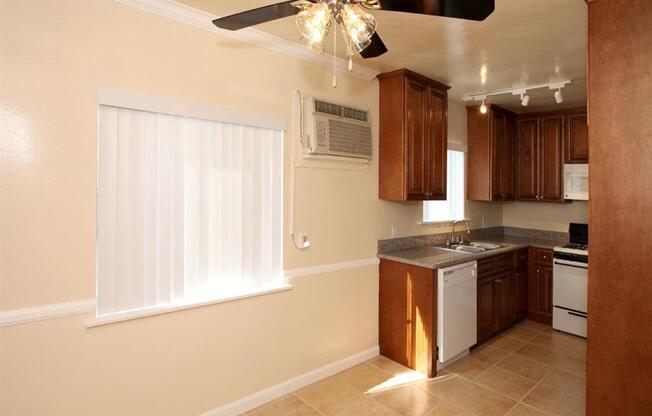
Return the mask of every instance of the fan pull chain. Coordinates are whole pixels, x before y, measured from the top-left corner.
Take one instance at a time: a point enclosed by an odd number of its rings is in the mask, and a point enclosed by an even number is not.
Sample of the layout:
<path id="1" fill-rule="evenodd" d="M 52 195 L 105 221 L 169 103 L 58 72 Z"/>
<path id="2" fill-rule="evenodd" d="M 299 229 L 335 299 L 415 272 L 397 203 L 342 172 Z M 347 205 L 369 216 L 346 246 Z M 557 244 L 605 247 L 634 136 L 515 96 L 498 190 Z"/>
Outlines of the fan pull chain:
<path id="1" fill-rule="evenodd" d="M 351 49 L 350 45 L 348 45 L 348 53 L 349 57 L 348 64 L 348 70 L 351 71 L 352 71 L 353 67 L 353 63 L 352 58 L 353 53 Z"/>
<path id="2" fill-rule="evenodd" d="M 336 55 L 337 35 L 337 30 L 333 30 L 333 35 L 334 33 L 333 40 L 334 38 L 333 45 L 333 71 L 332 86 L 333 88 L 337 88 L 337 84 L 336 65 Z"/>

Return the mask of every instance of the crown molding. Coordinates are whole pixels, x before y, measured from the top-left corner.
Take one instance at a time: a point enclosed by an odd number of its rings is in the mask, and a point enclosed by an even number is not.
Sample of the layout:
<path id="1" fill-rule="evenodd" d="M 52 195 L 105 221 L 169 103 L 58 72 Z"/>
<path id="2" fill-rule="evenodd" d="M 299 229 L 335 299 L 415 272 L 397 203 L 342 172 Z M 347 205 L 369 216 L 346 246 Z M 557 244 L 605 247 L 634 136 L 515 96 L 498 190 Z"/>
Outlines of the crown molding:
<path id="1" fill-rule="evenodd" d="M 299 44 L 265 32 L 251 28 L 235 31 L 231 31 L 218 28 L 211 21 L 219 17 L 209 13 L 172 0 L 113 0 L 119 3 L 139 9 L 186 24 L 215 33 L 219 35 L 260 47 L 300 60 L 316 64 L 324 67 L 331 68 L 333 64 L 333 55 L 319 54 Z M 359 65 L 355 65 L 352 71 L 348 71 L 348 61 L 336 57 L 336 70 L 341 73 L 348 74 L 367 80 L 373 80 L 379 72 L 375 70 Z"/>

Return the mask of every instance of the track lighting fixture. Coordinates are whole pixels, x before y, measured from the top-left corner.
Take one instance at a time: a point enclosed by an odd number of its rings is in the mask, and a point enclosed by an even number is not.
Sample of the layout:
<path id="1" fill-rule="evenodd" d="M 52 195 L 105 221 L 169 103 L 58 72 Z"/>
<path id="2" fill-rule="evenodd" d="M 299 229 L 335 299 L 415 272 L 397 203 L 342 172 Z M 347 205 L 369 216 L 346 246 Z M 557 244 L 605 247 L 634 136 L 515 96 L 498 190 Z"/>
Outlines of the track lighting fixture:
<path id="1" fill-rule="evenodd" d="M 482 102 L 482 103 L 480 107 L 480 113 L 482 114 L 486 114 L 487 112 L 487 108 L 485 103 L 485 99 L 483 97 Z"/>
<path id="2" fill-rule="evenodd" d="M 571 83 L 571 80 L 566 80 L 560 82 L 554 83 L 530 85 L 524 87 L 507 89 L 470 95 L 463 98 L 464 101 L 482 101 L 482 105 L 480 107 L 480 111 L 483 115 L 487 112 L 487 108 L 485 102 L 489 96 L 493 96 L 507 94 L 511 94 L 516 96 L 520 96 L 520 102 L 523 107 L 527 107 L 530 101 L 530 97 L 527 92 L 534 89 L 547 88 L 551 90 L 557 90 L 554 94 L 554 98 L 558 104 L 563 103 L 564 99 L 561 92 L 562 88 Z"/>
<path id="3" fill-rule="evenodd" d="M 557 92 L 554 93 L 555 101 L 556 99 L 557 104 L 559 104 L 563 103 L 564 99 L 562 94 L 561 92 L 561 88 L 559 88 Z"/>

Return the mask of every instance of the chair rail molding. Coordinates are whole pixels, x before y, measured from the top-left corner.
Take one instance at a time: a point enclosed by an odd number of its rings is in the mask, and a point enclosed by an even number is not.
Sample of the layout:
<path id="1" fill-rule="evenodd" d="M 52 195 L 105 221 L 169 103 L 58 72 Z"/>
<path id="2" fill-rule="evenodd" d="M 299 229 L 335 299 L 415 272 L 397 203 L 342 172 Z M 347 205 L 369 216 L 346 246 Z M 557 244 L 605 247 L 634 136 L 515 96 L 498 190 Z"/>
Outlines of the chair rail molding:
<path id="1" fill-rule="evenodd" d="M 96 298 L 53 304 L 49 304 L 10 310 L 0 311 L 0 327 L 10 326 L 57 318 L 96 312 Z M 380 260 L 376 257 L 366 258 L 284 270 L 284 277 L 289 281 L 303 277 L 327 274 L 340 271 L 378 265 Z M 90 321 L 87 326 L 92 327 L 115 321 L 118 322 L 135 318 L 160 314 L 204 306 L 216 303 L 220 303 L 287 290 L 291 288 L 290 283 L 271 290 L 262 290 L 252 294 L 199 303 L 191 305 L 173 305 L 153 311 L 131 312 L 116 319 L 109 318 Z"/>
<path id="2" fill-rule="evenodd" d="M 49 304 L 32 307 L 16 309 L 5 311 L 0 311 L 0 327 L 22 324 L 44 320 L 89 313 L 94 313 L 96 310 L 96 298 L 53 304 Z"/>
<path id="3" fill-rule="evenodd" d="M 322 54 L 312 51 L 302 45 L 256 29 L 250 28 L 233 31 L 217 28 L 211 21 L 219 17 L 212 14 L 172 0 L 113 0 L 119 3 L 143 10 L 152 13 L 233 39 L 264 48 L 294 58 L 329 68 L 333 66 L 333 55 Z M 367 80 L 373 80 L 379 72 L 370 68 L 360 65 L 355 65 L 351 71 L 348 70 L 348 61 L 336 57 L 336 70 L 341 73 L 348 74 Z"/>

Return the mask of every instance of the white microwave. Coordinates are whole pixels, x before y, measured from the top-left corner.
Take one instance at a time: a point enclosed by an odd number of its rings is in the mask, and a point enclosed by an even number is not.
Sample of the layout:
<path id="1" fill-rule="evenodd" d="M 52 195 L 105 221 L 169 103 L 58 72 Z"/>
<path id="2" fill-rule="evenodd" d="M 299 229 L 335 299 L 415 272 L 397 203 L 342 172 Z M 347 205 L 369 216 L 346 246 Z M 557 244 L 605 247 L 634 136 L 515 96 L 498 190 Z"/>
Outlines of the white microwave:
<path id="1" fill-rule="evenodd" d="M 589 164 L 564 164 L 564 197 L 568 200 L 589 200 Z"/>

